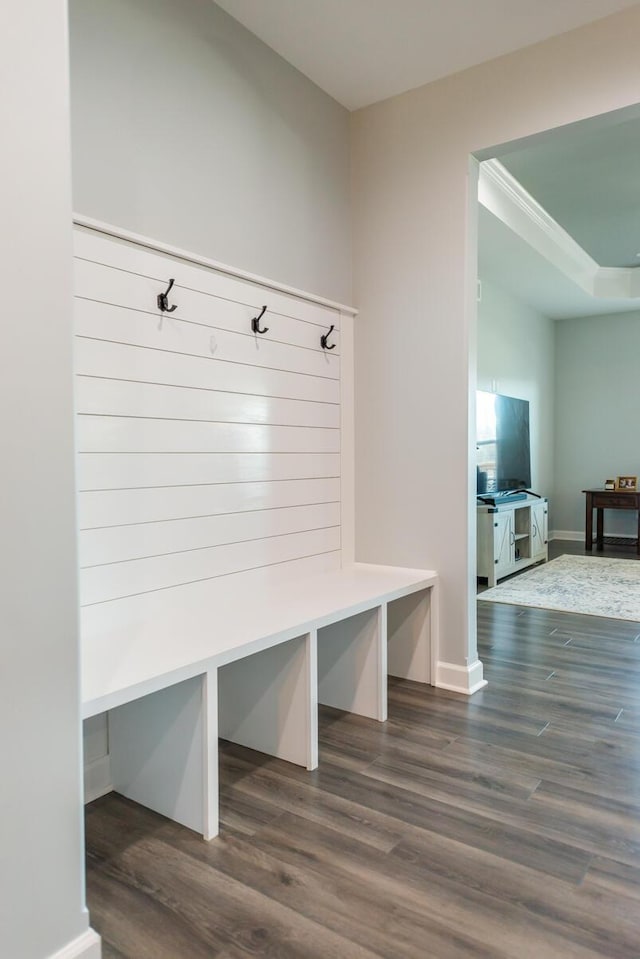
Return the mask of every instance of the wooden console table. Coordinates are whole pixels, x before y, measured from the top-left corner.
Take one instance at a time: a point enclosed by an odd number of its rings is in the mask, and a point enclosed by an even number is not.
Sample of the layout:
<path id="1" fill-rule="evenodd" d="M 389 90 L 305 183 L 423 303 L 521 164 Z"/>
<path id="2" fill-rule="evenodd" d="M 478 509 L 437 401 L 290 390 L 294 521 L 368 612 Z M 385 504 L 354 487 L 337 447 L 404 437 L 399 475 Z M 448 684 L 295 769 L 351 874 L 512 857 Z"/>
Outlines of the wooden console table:
<path id="1" fill-rule="evenodd" d="M 640 492 L 596 489 L 582 490 L 586 497 L 585 549 L 591 551 L 593 547 L 593 509 L 597 510 L 596 544 L 598 552 L 603 550 L 604 525 L 603 514 L 605 509 L 621 510 L 636 510 L 638 514 L 638 529 L 637 552 L 640 556 Z"/>

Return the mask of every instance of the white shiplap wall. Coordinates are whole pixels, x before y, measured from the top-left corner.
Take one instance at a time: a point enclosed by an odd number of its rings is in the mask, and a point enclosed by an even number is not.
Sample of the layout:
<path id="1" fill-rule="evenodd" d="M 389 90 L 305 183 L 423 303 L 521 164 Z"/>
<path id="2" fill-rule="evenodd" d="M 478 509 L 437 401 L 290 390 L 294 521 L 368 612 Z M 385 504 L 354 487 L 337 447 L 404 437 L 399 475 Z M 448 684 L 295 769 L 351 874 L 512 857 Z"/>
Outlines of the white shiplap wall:
<path id="1" fill-rule="evenodd" d="M 222 271 L 146 242 L 137 243 L 78 225 L 75 230 L 76 428 L 81 606 L 103 606 L 105 616 L 121 597 L 174 588 L 193 581 L 210 580 L 214 591 L 249 570 L 281 566 L 285 576 L 341 566 L 341 494 L 341 397 L 351 395 L 351 383 L 341 382 L 340 325 L 352 319 L 340 307 Z M 168 301 L 178 307 L 172 314 L 158 310 L 157 295 L 165 290 L 171 277 L 176 279 Z M 87 759 L 96 763 L 100 731 L 92 727 Z M 270 328 L 262 337 L 251 332 L 251 320 L 266 305 L 260 326 Z M 322 350 L 320 338 L 333 324 L 333 351 Z"/>

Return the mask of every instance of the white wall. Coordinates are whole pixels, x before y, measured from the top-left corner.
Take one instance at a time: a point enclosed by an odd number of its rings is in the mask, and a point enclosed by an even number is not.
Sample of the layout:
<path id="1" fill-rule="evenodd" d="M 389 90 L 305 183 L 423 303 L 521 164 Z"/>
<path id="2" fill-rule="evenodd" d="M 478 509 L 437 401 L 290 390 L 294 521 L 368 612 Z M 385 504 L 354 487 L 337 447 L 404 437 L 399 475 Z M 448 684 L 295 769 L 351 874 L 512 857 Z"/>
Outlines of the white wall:
<path id="1" fill-rule="evenodd" d="M 640 354 L 640 312 L 560 320 L 556 325 L 557 382 L 556 387 L 557 404 L 555 528 L 584 535 L 585 509 L 583 489 L 603 486 L 606 479 L 622 475 L 640 475 L 640 453 L 637 412 L 640 407 L 640 379 L 638 375 L 638 358 Z M 635 513 L 612 511 L 606 514 L 605 534 L 635 536 L 637 532 Z"/>
<path id="2" fill-rule="evenodd" d="M 536 311 L 494 283 L 483 280 L 481 300 L 478 304 L 477 388 L 529 400 L 530 415 L 532 490 L 550 498 L 551 523 L 553 521 L 554 495 L 555 371 L 555 336 L 554 321 Z"/>
<path id="3" fill-rule="evenodd" d="M 356 112 L 353 117 L 354 291 L 360 314 L 356 332 L 356 536 L 358 559 L 438 568 L 442 576 L 442 658 L 463 667 L 476 661 L 475 599 L 471 590 L 475 549 L 474 474 L 469 474 L 469 417 L 470 347 L 474 339 L 475 315 L 472 294 L 477 253 L 468 228 L 469 209 L 475 199 L 475 183 L 469 175 L 469 154 L 634 103 L 640 89 L 640 60 L 637 55 L 640 6 L 625 12 Z"/>
<path id="4" fill-rule="evenodd" d="M 340 302 L 351 302 L 351 249 L 349 195 L 349 113 L 210 1 L 200 0 L 70 0 L 71 44 L 73 191 L 75 211 Z"/>
<path id="5" fill-rule="evenodd" d="M 81 795 L 72 393 L 70 176 L 66 6 L 63 0 L 25 0 L 7 6 L 3 13 L 3 50 L 0 66 L 3 189 L 1 233 L 3 328 L 0 356 L 0 429 L 2 436 L 0 602 L 2 613 L 2 667 L 0 671 L 0 752 L 2 767 L 0 838 L 0 954 L 7 959 L 45 959 L 85 933 L 89 921 L 84 909 Z M 95 957 L 91 934 L 83 940 Z"/>

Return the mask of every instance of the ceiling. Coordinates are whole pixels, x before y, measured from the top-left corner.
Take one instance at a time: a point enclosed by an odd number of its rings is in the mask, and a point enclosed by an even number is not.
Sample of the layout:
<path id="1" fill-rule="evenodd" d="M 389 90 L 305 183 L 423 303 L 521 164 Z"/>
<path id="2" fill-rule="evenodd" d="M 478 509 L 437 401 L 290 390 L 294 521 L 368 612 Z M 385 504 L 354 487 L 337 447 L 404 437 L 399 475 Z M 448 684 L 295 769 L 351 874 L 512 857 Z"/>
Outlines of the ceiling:
<path id="1" fill-rule="evenodd" d="M 478 270 L 481 280 L 490 282 L 506 290 L 516 299 L 527 304 L 539 313 L 556 320 L 586 316 L 596 316 L 640 310 L 640 300 L 594 298 L 569 279 L 547 259 L 533 249 L 530 245 L 484 207 L 480 205 L 478 228 Z"/>
<path id="2" fill-rule="evenodd" d="M 217 4 L 344 106 L 353 110 L 636 5 L 639 0 L 214 0 Z M 499 154 L 500 162 L 597 263 L 606 267 L 640 267 L 640 168 L 640 117 L 624 115 L 603 125 L 588 121 L 546 134 L 524 147 Z M 623 311 L 638 308 L 638 301 L 593 299 L 486 210 L 480 208 L 480 275 L 505 287 L 540 312 L 555 318 Z"/>
<path id="3" fill-rule="evenodd" d="M 499 153 L 499 161 L 544 209 L 600 266 L 640 269 L 640 169 L 640 116 L 637 109 L 632 108 L 614 115 L 585 121 L 548 132 L 521 148 Z M 640 300 L 594 298 L 566 277 L 563 273 L 496 217 L 480 206 L 479 229 L 479 272 L 481 277 L 502 287 L 543 314 L 555 319 L 632 311 L 640 308 Z"/>
<path id="4" fill-rule="evenodd" d="M 359 108 L 572 29 L 635 5 L 639 0 L 216 0 L 216 3 L 350 111 Z"/>
<path id="5" fill-rule="evenodd" d="M 577 124 L 566 130 L 558 130 L 532 146 L 500 156 L 500 161 L 521 184 L 601 267 L 638 267 L 640 250 L 640 119 L 634 118 L 601 128 L 591 123 Z"/>

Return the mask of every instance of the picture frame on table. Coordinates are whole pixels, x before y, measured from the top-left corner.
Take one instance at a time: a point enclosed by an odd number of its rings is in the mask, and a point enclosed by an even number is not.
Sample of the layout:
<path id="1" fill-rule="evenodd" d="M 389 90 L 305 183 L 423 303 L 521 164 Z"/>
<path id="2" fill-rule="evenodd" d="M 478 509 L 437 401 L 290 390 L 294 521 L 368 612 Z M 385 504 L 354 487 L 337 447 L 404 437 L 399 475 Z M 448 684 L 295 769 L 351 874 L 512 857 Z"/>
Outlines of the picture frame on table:
<path id="1" fill-rule="evenodd" d="M 637 492 L 637 476 L 618 476 L 616 482 L 616 491 L 633 492 Z"/>
<path id="2" fill-rule="evenodd" d="M 613 479 L 608 479 L 605 481 L 604 488 L 605 490 L 609 490 L 611 491 L 615 490 L 616 486 L 616 481 Z"/>

